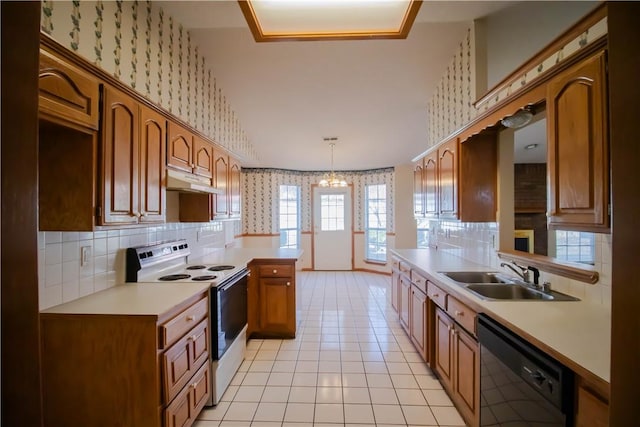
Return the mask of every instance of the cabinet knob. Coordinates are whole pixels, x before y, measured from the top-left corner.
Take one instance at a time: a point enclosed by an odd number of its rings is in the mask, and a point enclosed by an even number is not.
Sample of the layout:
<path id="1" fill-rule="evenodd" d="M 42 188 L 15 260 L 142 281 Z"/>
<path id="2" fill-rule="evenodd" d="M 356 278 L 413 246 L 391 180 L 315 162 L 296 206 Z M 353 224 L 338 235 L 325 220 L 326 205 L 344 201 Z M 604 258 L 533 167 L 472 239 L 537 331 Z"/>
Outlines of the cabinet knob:
<path id="1" fill-rule="evenodd" d="M 197 335 L 194 334 L 194 335 L 188 337 L 188 340 L 191 341 L 195 341 L 197 339 Z"/>
<path id="2" fill-rule="evenodd" d="M 451 325 L 448 325 L 447 328 L 450 333 L 452 329 Z"/>
<path id="3" fill-rule="evenodd" d="M 458 311 L 457 310 L 454 312 L 455 316 L 463 316 L 464 314 L 464 312 Z"/>
<path id="4" fill-rule="evenodd" d="M 190 315 L 186 317 L 186 320 L 189 321 L 195 321 L 195 317 L 194 315 Z"/>
<path id="5" fill-rule="evenodd" d="M 286 282 L 286 286 L 290 286 L 291 284 L 291 282 Z"/>
<path id="6" fill-rule="evenodd" d="M 146 217 L 147 215 L 147 213 L 143 211 L 139 214 L 143 217 Z"/>
<path id="7" fill-rule="evenodd" d="M 195 389 L 198 385 L 198 383 L 196 382 L 193 383 L 189 386 L 193 389 Z"/>
<path id="8" fill-rule="evenodd" d="M 273 271 L 273 274 L 277 274 L 277 270 L 275 268 Z"/>

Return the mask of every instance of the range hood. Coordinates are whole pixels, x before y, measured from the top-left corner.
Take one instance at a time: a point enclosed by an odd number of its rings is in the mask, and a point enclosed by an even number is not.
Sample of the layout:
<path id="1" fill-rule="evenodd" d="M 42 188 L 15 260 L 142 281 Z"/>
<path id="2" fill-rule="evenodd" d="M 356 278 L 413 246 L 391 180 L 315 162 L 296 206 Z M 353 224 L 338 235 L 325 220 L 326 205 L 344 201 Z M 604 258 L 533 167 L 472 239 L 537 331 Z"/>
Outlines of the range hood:
<path id="1" fill-rule="evenodd" d="M 167 190 L 174 191 L 197 193 L 220 194 L 224 194 L 224 191 L 211 186 L 211 180 L 205 177 L 201 177 L 196 175 L 177 171 L 171 169 L 167 169 Z"/>

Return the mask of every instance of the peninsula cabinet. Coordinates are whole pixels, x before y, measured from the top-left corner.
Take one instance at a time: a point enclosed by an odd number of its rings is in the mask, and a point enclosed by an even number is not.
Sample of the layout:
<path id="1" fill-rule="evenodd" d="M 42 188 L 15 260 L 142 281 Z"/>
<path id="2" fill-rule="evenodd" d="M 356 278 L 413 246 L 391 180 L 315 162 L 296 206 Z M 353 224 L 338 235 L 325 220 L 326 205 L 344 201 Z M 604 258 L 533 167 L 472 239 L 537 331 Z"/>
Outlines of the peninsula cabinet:
<path id="1" fill-rule="evenodd" d="M 148 307 L 159 307 L 155 289 L 120 289 L 112 289 L 89 296 L 89 303 L 79 300 L 44 311 L 40 316 L 42 360 L 43 417 L 45 426 L 122 426 L 167 427 L 192 425 L 209 398 L 211 391 L 209 311 L 208 290 L 163 304 L 162 313 L 155 312 Z M 160 293 L 171 300 L 179 291 L 165 289 Z M 123 314 L 122 304 L 132 307 L 144 307 L 138 312 L 132 308 L 130 313 Z M 117 302 L 122 298 L 126 298 L 127 303 Z M 100 307 L 98 312 L 87 307 Z"/>
<path id="2" fill-rule="evenodd" d="M 606 65 L 606 53 L 602 51 L 564 71 L 550 81 L 547 88 L 548 154 L 550 196 L 549 201 L 549 227 L 553 229 L 599 232 L 609 232 L 609 171 L 608 148 L 608 115 Z"/>
<path id="3" fill-rule="evenodd" d="M 213 174 L 213 145 L 205 141 L 201 138 L 195 135 L 182 126 L 169 120 L 168 130 L 167 155 L 167 167 L 207 178 L 212 178 Z"/>
<path id="4" fill-rule="evenodd" d="M 295 338 L 296 330 L 296 300 L 295 277 L 295 260 L 281 259 L 277 260 L 253 260 L 249 266 L 251 276 L 248 285 L 248 336 L 270 337 L 275 338 Z"/>
<path id="5" fill-rule="evenodd" d="M 101 203 L 98 207 L 98 225 L 117 225 L 164 222 L 165 218 L 164 208 L 165 204 L 165 135 L 166 121 L 163 116 L 142 105 L 126 94 L 110 87 L 105 86 L 104 93 L 103 125 L 100 169 L 101 173 L 100 198 Z"/>
<path id="6" fill-rule="evenodd" d="M 49 120 L 66 125 L 94 130 L 99 130 L 99 81 L 93 76 L 60 58 L 47 49 L 40 49 L 39 64 L 39 109 L 40 117 Z"/>

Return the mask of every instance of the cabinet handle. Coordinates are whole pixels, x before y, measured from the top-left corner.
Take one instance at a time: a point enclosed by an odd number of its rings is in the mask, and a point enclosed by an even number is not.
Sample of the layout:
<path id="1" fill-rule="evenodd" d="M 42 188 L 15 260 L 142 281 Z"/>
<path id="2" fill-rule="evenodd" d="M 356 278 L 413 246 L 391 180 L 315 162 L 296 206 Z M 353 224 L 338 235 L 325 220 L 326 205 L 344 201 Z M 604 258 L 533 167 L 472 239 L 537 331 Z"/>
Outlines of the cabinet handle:
<path id="1" fill-rule="evenodd" d="M 143 211 L 139 214 L 143 217 L 146 217 L 147 215 L 147 213 Z"/>
<path id="2" fill-rule="evenodd" d="M 463 316 L 464 314 L 464 312 L 458 311 L 457 310 L 454 312 L 455 316 Z"/>
<path id="3" fill-rule="evenodd" d="M 272 273 L 275 274 L 277 274 L 277 270 L 275 269 L 273 269 Z"/>
<path id="4" fill-rule="evenodd" d="M 290 286 L 291 284 L 291 282 L 286 282 L 286 286 Z"/>
<path id="5" fill-rule="evenodd" d="M 435 293 L 430 296 L 433 298 L 438 298 L 439 296 L 439 294 Z"/>
<path id="6" fill-rule="evenodd" d="M 447 328 L 450 333 L 452 329 L 451 325 L 448 325 Z"/>
<path id="7" fill-rule="evenodd" d="M 189 321 L 195 321 L 195 317 L 194 315 L 190 315 L 186 317 L 186 320 Z"/>
<path id="8" fill-rule="evenodd" d="M 193 383 L 189 386 L 193 389 L 194 389 L 198 386 L 198 382 L 195 382 Z"/>
<path id="9" fill-rule="evenodd" d="M 197 339 L 197 335 L 194 334 L 194 335 L 188 337 L 188 340 L 191 341 L 195 341 Z"/>

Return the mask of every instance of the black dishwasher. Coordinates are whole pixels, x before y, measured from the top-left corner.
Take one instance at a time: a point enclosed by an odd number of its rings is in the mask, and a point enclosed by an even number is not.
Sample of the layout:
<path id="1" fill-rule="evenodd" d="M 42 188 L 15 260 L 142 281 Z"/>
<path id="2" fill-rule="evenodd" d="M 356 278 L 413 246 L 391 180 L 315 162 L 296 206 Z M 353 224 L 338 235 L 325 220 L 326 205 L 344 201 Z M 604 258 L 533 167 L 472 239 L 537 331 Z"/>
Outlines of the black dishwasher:
<path id="1" fill-rule="evenodd" d="M 573 372 L 502 325 L 484 314 L 478 314 L 478 338 L 481 346 L 480 367 L 480 426 L 484 427 L 567 426 L 573 426 Z"/>

